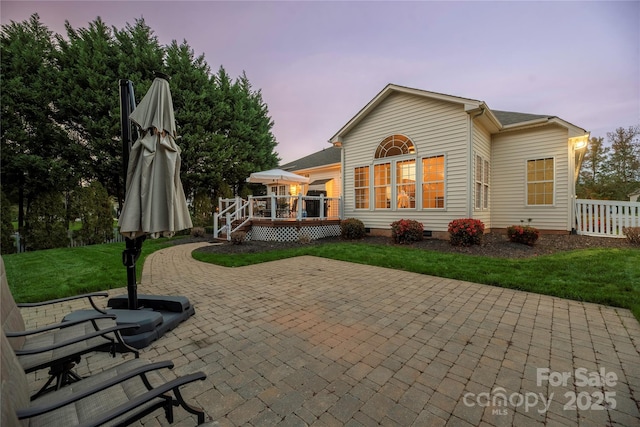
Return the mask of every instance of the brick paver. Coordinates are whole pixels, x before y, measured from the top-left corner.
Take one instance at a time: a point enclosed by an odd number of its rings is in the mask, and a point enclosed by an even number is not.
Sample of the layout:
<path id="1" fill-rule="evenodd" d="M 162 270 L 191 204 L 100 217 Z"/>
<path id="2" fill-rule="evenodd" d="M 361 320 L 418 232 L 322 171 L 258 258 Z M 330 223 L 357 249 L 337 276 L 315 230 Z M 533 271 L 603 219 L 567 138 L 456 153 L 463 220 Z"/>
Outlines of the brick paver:
<path id="1" fill-rule="evenodd" d="M 207 380 L 184 387 L 185 396 L 205 409 L 211 426 L 316 425 L 474 425 L 491 426 L 514 425 L 640 425 L 640 325 L 629 311 L 466 282 L 306 256 L 239 268 L 226 268 L 194 261 L 189 254 L 202 243 L 171 247 L 150 255 L 145 263 L 139 293 L 187 296 L 195 307 L 196 314 L 142 351 L 140 356 L 155 360 L 172 359 L 175 375 L 204 370 Z M 29 326 L 46 324 L 79 307 L 75 301 L 50 311 L 26 308 L 23 312 Z M 123 360 L 122 354 L 113 359 L 102 353 L 85 357 L 78 369 L 86 375 Z M 175 411 L 177 425 L 195 425 L 195 418 L 179 408 Z M 142 420 L 139 425 L 167 425 L 162 413 L 155 413 Z M 30 375 L 34 388 L 47 376 L 45 371 Z M 616 377 L 607 384 L 597 384 L 600 372 Z M 547 377 L 538 385 L 539 369 L 546 369 Z M 124 288 L 110 291 L 111 296 L 126 293 Z M 582 384 L 581 374 L 593 384 Z M 561 382 L 561 374 L 572 376 Z"/>

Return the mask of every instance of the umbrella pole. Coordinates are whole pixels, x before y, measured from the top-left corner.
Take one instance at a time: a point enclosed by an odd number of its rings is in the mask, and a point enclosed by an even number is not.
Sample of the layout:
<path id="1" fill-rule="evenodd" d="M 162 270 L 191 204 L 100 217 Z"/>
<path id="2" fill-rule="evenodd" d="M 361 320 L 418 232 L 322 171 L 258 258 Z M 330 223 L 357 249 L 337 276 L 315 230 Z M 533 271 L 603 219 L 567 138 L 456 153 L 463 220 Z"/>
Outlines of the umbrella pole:
<path id="1" fill-rule="evenodd" d="M 141 253 L 142 248 L 142 244 L 146 236 L 143 235 L 134 239 L 126 238 L 125 241 L 126 247 L 122 254 L 123 258 L 123 263 L 127 269 L 127 285 L 129 309 L 134 310 L 138 309 L 137 292 L 136 263 Z"/>
<path id="2" fill-rule="evenodd" d="M 128 162 L 131 149 L 132 133 L 131 124 L 129 116 L 135 108 L 135 100 L 133 92 L 133 86 L 131 80 L 120 79 L 120 111 L 122 143 L 123 173 L 123 178 L 126 198 Z M 125 238 L 125 249 L 122 253 L 122 261 L 127 270 L 128 309 L 133 310 L 138 309 L 137 294 L 136 262 L 140 255 L 145 235 L 134 239 Z"/>

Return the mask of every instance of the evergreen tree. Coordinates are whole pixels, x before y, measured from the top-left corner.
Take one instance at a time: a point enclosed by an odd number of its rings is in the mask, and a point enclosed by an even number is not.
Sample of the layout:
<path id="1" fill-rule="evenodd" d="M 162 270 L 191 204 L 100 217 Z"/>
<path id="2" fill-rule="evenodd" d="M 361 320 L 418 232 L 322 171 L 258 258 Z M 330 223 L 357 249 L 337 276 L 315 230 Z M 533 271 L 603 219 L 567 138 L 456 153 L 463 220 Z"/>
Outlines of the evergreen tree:
<path id="1" fill-rule="evenodd" d="M 203 56 L 195 57 L 192 49 L 184 41 L 180 46 L 174 41 L 166 50 L 166 69 L 171 78 L 170 83 L 179 137 L 178 144 L 181 149 L 181 177 L 186 195 L 193 200 L 199 195 L 211 198 L 222 177 L 220 165 L 226 154 L 218 139 L 213 136 L 212 122 L 216 113 L 213 103 L 213 92 L 215 88 L 209 77 L 210 70 Z M 197 212 L 198 207 L 207 205 L 193 203 L 194 218 L 206 213 Z"/>
<path id="2" fill-rule="evenodd" d="M 216 135 L 224 137 L 225 150 L 229 153 L 222 165 L 223 175 L 223 180 L 234 189 L 234 194 L 240 194 L 246 183 L 246 179 L 252 172 L 274 168 L 279 160 L 273 151 L 277 143 L 271 131 L 273 122 L 269 115 L 268 109 L 262 98 L 260 91 L 253 91 L 248 79 L 244 73 L 240 78 L 233 82 L 222 66 L 215 77 L 217 88 L 215 102 L 216 115 L 215 119 Z"/>
<path id="3" fill-rule="evenodd" d="M 3 26 L 1 36 L 0 71 L 2 78 L 1 106 L 2 110 L 1 143 L 2 160 L 1 177 L 3 190 L 12 201 L 18 203 L 18 223 L 20 231 L 24 236 L 25 214 L 31 202 L 41 194 L 57 189 L 63 191 L 73 188 L 80 178 L 80 172 L 76 166 L 79 162 L 79 147 L 71 142 L 63 128 L 55 120 L 57 113 L 57 102 L 60 88 L 52 33 L 40 22 L 38 14 L 33 14 L 28 21 Z"/>
<path id="4" fill-rule="evenodd" d="M 1 227 L 0 240 L 0 254 L 8 254 L 13 253 L 16 251 L 14 235 L 14 230 L 12 222 L 11 208 L 11 204 L 6 196 L 4 192 L 0 192 L 0 223 Z"/>

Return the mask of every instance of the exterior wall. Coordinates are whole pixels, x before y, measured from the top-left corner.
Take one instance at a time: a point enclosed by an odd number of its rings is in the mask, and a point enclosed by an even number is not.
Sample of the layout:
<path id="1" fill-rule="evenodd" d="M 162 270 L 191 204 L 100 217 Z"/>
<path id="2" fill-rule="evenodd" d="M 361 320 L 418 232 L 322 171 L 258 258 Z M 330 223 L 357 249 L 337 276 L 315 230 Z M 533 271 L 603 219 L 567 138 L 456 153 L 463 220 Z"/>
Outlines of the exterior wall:
<path id="1" fill-rule="evenodd" d="M 340 165 L 339 164 L 334 166 L 310 169 L 311 170 L 294 171 L 294 173 L 302 174 L 309 177 L 311 183 L 312 181 L 327 179 L 333 179 L 324 186 L 327 192 L 327 197 L 332 198 L 337 198 L 341 196 L 342 180 Z M 305 194 L 309 186 L 305 186 Z"/>
<path id="2" fill-rule="evenodd" d="M 493 136 L 491 159 L 491 220 L 492 228 L 505 228 L 512 225 L 519 225 L 523 220 L 526 225 L 528 218 L 532 219 L 531 225 L 541 230 L 571 231 L 570 221 L 574 196 L 571 190 L 574 170 L 570 169 L 568 151 L 568 133 L 566 128 L 554 125 L 530 129 L 525 131 L 507 132 Z M 553 157 L 555 161 L 554 177 L 555 181 L 554 204 L 550 206 L 528 206 L 526 199 L 526 160 L 538 159 Z"/>
<path id="3" fill-rule="evenodd" d="M 425 230 L 436 231 L 446 231 L 448 224 L 452 219 L 468 216 L 468 192 L 469 124 L 470 120 L 462 105 L 401 93 L 392 93 L 373 110 L 353 129 L 343 137 L 344 218 L 354 217 L 363 221 L 367 228 L 388 230 L 392 222 L 401 219 L 412 219 L 422 222 Z M 416 148 L 416 155 L 391 157 L 389 160 L 416 158 L 416 209 L 399 209 L 392 204 L 391 209 L 374 209 L 373 186 L 373 169 L 375 150 L 383 139 L 394 134 L 402 134 L 410 137 Z M 422 209 L 420 196 L 421 158 L 439 155 L 445 155 L 445 209 Z M 370 209 L 355 209 L 354 167 L 370 166 Z"/>
<path id="4" fill-rule="evenodd" d="M 469 168 L 470 172 L 470 179 L 472 183 L 471 188 L 472 200 L 473 218 L 481 220 L 484 224 L 486 229 L 492 228 L 491 213 L 491 199 L 493 192 L 491 185 L 491 177 L 493 166 L 491 160 L 491 135 L 486 129 L 474 121 L 473 126 L 473 148 L 472 167 Z M 484 204 L 480 209 L 476 209 L 475 196 L 475 166 L 475 155 L 479 155 L 484 159 L 489 160 L 489 199 L 488 208 L 484 208 Z"/>

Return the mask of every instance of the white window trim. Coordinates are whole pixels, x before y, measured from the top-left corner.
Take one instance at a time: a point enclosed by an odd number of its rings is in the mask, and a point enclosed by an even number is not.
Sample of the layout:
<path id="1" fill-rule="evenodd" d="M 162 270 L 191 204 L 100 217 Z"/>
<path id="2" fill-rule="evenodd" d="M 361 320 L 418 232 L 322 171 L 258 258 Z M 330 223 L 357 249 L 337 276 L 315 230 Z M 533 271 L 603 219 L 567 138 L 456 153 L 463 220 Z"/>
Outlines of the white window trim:
<path id="1" fill-rule="evenodd" d="M 491 175 L 487 175 L 486 169 L 489 169 L 489 174 L 490 174 L 490 161 L 481 154 L 475 151 L 474 160 L 473 178 L 474 186 L 473 190 L 474 194 L 474 211 L 488 211 L 489 207 L 490 181 L 490 176 Z M 478 158 L 480 158 L 481 167 L 480 174 L 481 172 L 480 180 L 477 179 L 478 165 Z M 477 187 L 480 183 L 480 194 L 478 198 Z M 479 203 L 477 202 L 479 197 Z"/>
<path id="2" fill-rule="evenodd" d="M 420 205 L 417 205 L 421 211 L 426 211 L 430 212 L 435 211 L 446 211 L 448 202 L 447 192 L 448 178 L 447 180 L 448 168 L 448 155 L 445 153 L 439 153 L 435 154 L 425 155 L 419 158 L 420 172 L 420 184 L 419 199 Z M 444 174 L 443 181 L 444 200 L 443 207 L 427 208 L 423 206 L 423 201 L 422 199 L 424 179 L 423 163 L 423 159 L 438 157 L 440 157 L 441 155 L 444 159 Z"/>
<path id="3" fill-rule="evenodd" d="M 368 211 L 372 210 L 372 200 L 371 198 L 373 189 L 372 191 L 373 166 L 370 164 L 366 164 L 362 165 L 354 166 L 352 170 L 353 176 L 353 207 L 354 211 Z M 365 208 L 357 207 L 356 204 L 356 189 L 363 189 L 366 187 L 356 187 L 355 182 L 355 171 L 360 168 L 368 168 L 368 173 L 369 177 L 368 183 L 369 183 L 368 187 L 369 198 L 368 202 L 369 206 Z"/>
<path id="4" fill-rule="evenodd" d="M 547 208 L 556 206 L 557 186 L 557 165 L 556 156 L 552 156 L 548 157 L 534 157 L 525 159 L 524 164 L 524 203 L 526 207 L 535 208 Z M 551 204 L 529 204 L 528 190 L 528 186 L 529 182 L 527 176 L 527 166 L 529 161 L 541 160 L 545 160 L 548 159 L 553 159 L 553 196 Z M 534 181 L 537 182 L 542 182 L 540 181 Z"/>

